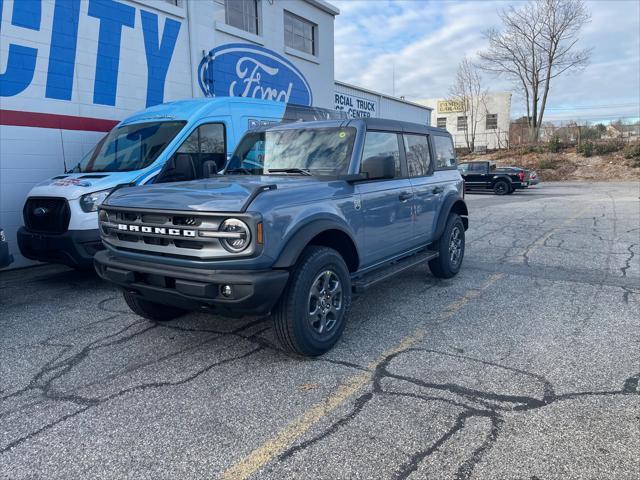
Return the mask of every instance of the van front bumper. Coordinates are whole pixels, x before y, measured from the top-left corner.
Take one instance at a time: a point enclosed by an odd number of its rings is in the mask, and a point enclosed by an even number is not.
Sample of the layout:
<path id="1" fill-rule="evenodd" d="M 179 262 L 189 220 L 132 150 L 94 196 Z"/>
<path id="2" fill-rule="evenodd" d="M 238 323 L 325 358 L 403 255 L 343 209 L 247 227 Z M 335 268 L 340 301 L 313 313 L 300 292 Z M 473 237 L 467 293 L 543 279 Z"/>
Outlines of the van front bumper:
<path id="1" fill-rule="evenodd" d="M 99 276 L 147 300 L 190 310 L 207 310 L 227 316 L 262 315 L 269 313 L 282 294 L 290 273 L 285 270 L 263 270 L 259 271 L 235 270 L 208 270 L 196 268 L 179 267 L 156 263 L 144 262 L 121 257 L 108 249 L 97 253 L 94 259 L 95 267 Z M 222 293 L 226 286 L 230 287 L 230 294 L 226 296 Z"/>
<path id="2" fill-rule="evenodd" d="M 25 227 L 21 227 L 17 234 L 18 246 L 23 256 L 32 260 L 62 264 L 76 268 L 90 268 L 93 264 L 93 255 L 104 248 L 98 229 L 88 230 L 70 230 L 61 234 L 38 233 L 29 231 Z"/>

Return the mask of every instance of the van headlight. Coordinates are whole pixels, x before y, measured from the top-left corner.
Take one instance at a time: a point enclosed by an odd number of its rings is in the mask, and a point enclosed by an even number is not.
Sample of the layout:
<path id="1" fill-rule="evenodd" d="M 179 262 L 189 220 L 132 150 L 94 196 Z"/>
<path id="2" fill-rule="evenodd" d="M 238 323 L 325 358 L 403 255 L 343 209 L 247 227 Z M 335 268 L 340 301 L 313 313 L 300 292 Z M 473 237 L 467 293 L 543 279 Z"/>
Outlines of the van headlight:
<path id="1" fill-rule="evenodd" d="M 86 194 L 80 197 L 80 206 L 84 212 L 93 212 L 97 211 L 98 207 L 106 198 L 110 194 L 113 189 L 108 189 L 104 190 Z"/>
<path id="2" fill-rule="evenodd" d="M 237 253 L 243 251 L 249 246 L 251 239 L 251 231 L 247 224 L 241 220 L 234 218 L 229 218 L 222 222 L 219 228 L 219 232 L 226 234 L 225 236 L 220 236 L 220 241 L 224 248 L 233 253 Z"/>

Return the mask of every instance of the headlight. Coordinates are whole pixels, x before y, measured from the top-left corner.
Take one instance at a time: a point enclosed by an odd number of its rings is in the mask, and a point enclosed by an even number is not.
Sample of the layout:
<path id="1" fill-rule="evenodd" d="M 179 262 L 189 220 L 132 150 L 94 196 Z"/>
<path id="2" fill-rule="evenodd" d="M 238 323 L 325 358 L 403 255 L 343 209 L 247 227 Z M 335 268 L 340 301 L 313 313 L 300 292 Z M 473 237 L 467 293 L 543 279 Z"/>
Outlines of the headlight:
<path id="1" fill-rule="evenodd" d="M 107 196 L 111 193 L 112 189 L 108 189 L 83 195 L 80 199 L 80 206 L 84 212 L 92 212 L 97 211 L 99 205 L 105 200 Z"/>
<path id="2" fill-rule="evenodd" d="M 224 232 L 230 235 L 220 238 L 220 241 L 224 248 L 231 252 L 236 253 L 240 252 L 247 248 L 251 240 L 251 233 L 247 224 L 239 219 L 231 218 L 223 221 L 219 228 L 219 232 Z"/>
<path id="3" fill-rule="evenodd" d="M 5 242 L 6 240 L 6 239 L 5 235 L 4 230 L 0 229 L 0 241 Z"/>

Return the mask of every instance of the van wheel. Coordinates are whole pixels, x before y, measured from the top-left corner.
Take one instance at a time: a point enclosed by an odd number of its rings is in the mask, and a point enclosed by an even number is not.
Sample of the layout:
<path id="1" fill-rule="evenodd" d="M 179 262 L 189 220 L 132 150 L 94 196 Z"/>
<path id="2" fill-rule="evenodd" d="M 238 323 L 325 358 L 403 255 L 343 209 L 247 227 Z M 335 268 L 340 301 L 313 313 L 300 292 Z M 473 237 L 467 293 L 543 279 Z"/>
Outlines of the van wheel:
<path id="1" fill-rule="evenodd" d="M 351 304 L 351 287 L 349 271 L 341 255 L 331 248 L 319 246 L 309 246 L 302 253 L 291 274 L 288 285 L 274 311 L 274 321 L 276 337 L 283 348 L 290 352 L 306 356 L 316 356 L 324 354 L 332 348 L 341 336 L 345 326 L 347 314 Z"/>
<path id="2" fill-rule="evenodd" d="M 123 295 L 125 300 L 130 309 L 136 314 L 145 318 L 156 321 L 169 321 L 185 314 L 186 310 L 171 306 L 160 304 L 143 299 L 133 293 L 124 290 Z"/>
<path id="3" fill-rule="evenodd" d="M 449 217 L 442 235 L 434 244 L 433 249 L 439 253 L 438 257 L 429 261 L 429 267 L 434 276 L 441 278 L 450 278 L 456 275 L 460 271 L 465 249 L 465 234 L 464 225 L 461 218 L 453 212 Z"/>
<path id="4" fill-rule="evenodd" d="M 503 195 L 508 194 L 510 190 L 510 186 L 507 182 L 503 180 L 498 180 L 494 185 L 493 189 L 495 194 L 498 195 Z"/>

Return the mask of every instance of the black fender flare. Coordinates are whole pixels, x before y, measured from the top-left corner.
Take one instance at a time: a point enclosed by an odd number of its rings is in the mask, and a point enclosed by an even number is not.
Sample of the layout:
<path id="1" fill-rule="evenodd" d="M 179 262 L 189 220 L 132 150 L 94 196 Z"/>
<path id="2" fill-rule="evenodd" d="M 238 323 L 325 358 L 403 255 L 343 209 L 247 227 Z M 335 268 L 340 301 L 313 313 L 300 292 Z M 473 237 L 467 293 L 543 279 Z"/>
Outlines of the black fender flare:
<path id="1" fill-rule="evenodd" d="M 320 233 L 330 230 L 339 230 L 348 236 L 353 244 L 357 253 L 357 244 L 351 232 L 346 227 L 336 220 L 322 219 L 318 219 L 310 222 L 301 227 L 289 238 L 273 266 L 273 268 L 288 268 L 295 265 L 300 255 L 309 242 Z"/>
<path id="2" fill-rule="evenodd" d="M 468 222 L 468 209 L 465 202 L 461 196 L 457 195 L 449 195 L 445 200 L 439 214 L 435 233 L 433 237 L 435 240 L 439 239 L 443 232 L 450 213 L 453 209 L 459 210 L 459 214 L 462 218 L 465 230 L 467 230 L 469 225 Z"/>

